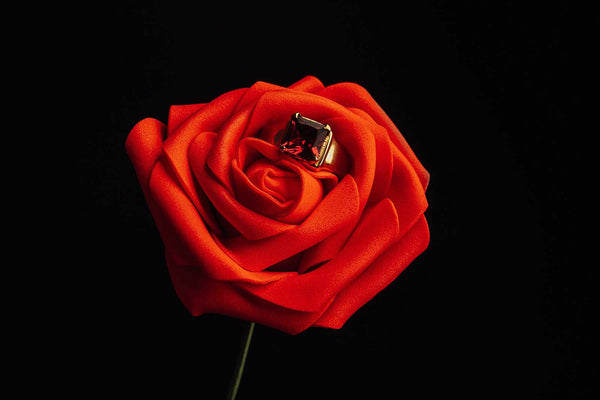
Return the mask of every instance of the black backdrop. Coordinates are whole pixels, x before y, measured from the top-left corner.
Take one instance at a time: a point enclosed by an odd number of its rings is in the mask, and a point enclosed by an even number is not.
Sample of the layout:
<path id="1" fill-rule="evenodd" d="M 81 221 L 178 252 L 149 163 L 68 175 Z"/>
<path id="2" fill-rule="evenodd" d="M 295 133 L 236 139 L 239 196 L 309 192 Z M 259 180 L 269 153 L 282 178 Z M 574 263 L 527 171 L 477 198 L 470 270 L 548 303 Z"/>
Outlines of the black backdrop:
<path id="1" fill-rule="evenodd" d="M 431 175 L 427 216 L 431 231 L 431 246 L 400 277 L 360 310 L 338 331 L 313 328 L 295 337 L 257 325 L 238 399 L 363 398 L 433 398 L 450 395 L 465 398 L 584 398 L 596 371 L 584 367 L 588 350 L 583 344 L 588 337 L 585 312 L 590 299 L 590 262 L 580 258 L 581 232 L 574 222 L 583 217 L 578 153 L 585 137 L 571 112 L 584 105 L 580 89 L 588 84 L 585 73 L 589 25 L 580 22 L 585 13 L 566 2 L 525 6 L 520 2 L 414 2 L 410 4 L 344 2 L 243 4 L 193 2 L 189 4 L 145 2 L 100 3 L 70 10 L 66 74 L 81 100 L 74 103 L 73 141 L 80 201 L 74 214 L 81 223 L 71 252 L 77 273 L 66 311 L 75 326 L 66 336 L 74 367 L 64 385 L 85 397 L 91 394 L 142 396 L 158 394 L 166 398 L 224 398 L 245 323 L 218 315 L 192 318 L 182 306 L 171 288 L 160 239 L 123 146 L 131 126 L 146 116 L 166 121 L 169 105 L 205 102 L 228 90 L 248 86 L 259 80 L 286 86 L 310 73 L 327 84 L 350 80 L 364 86 L 390 115 Z"/>

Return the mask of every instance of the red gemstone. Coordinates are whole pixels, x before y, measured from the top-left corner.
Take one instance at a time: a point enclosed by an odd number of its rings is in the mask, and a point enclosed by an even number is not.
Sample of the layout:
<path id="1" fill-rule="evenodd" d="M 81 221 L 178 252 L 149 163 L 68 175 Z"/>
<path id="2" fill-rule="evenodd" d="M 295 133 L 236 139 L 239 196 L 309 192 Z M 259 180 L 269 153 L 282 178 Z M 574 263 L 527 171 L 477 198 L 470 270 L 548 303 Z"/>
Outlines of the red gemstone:
<path id="1" fill-rule="evenodd" d="M 331 131 L 328 126 L 302 116 L 296 112 L 291 118 L 281 136 L 281 140 L 279 145 L 281 150 L 294 158 L 308 162 L 311 166 L 319 166 L 323 158 L 331 137 Z"/>

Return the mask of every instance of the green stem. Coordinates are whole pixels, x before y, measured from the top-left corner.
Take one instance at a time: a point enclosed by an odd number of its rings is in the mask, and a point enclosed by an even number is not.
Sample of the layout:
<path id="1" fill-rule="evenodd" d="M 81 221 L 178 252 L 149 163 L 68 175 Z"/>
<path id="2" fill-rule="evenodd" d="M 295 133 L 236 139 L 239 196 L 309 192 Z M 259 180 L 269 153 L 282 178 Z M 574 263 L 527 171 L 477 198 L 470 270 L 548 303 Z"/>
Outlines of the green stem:
<path id="1" fill-rule="evenodd" d="M 226 400 L 234 400 L 237 394 L 238 390 L 241 380 L 248 352 L 254 329 L 256 323 L 251 322 L 244 333 L 242 347 L 240 351 L 236 365 L 236 368 L 233 377 L 232 382 L 230 386 L 228 395 Z"/>

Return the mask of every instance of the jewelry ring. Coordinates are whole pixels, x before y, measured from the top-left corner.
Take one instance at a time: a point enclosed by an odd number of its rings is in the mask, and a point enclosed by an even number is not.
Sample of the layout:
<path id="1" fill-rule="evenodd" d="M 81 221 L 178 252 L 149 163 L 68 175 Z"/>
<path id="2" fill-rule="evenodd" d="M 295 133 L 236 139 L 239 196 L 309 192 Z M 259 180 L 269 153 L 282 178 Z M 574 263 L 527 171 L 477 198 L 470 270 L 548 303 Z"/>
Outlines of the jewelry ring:
<path id="1" fill-rule="evenodd" d="M 332 172 L 339 178 L 343 177 L 349 170 L 349 159 L 347 154 L 334 138 L 330 126 L 302 116 L 300 113 L 294 113 L 284 129 L 277 134 L 274 141 L 279 147 L 282 152 L 301 162 L 306 166 L 313 170 L 326 170 Z"/>

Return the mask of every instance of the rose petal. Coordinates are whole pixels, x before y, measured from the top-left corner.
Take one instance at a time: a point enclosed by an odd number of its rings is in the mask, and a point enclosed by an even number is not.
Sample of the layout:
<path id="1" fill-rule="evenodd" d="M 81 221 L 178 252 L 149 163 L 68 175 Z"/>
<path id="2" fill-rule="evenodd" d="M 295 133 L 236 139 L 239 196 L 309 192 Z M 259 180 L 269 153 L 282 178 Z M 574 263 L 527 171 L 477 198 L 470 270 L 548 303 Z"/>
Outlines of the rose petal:
<path id="1" fill-rule="evenodd" d="M 143 190 L 147 192 L 151 172 L 155 164 L 160 158 L 162 154 L 161 146 L 166 135 L 166 126 L 161 122 L 155 119 L 150 118 L 146 118 L 137 123 L 132 129 L 126 140 L 125 147 L 128 155 L 134 167 L 137 176 Z"/>
<path id="2" fill-rule="evenodd" d="M 240 265 L 251 271 L 261 271 L 294 255 L 318 243 L 338 231 L 357 222 L 359 215 L 358 195 L 354 179 L 350 176 L 346 176 L 320 203 L 303 223 L 282 234 L 260 240 L 249 240 L 243 237 L 222 238 L 223 250 Z M 341 203 L 345 207 L 339 207 Z"/>
<path id="3" fill-rule="evenodd" d="M 278 147 L 269 142 L 253 137 L 246 137 L 240 141 L 238 152 L 238 161 L 242 169 L 247 168 L 249 164 L 262 156 L 272 161 L 273 164 L 279 164 L 283 165 L 287 168 L 295 171 L 301 168 L 303 172 L 309 174 L 314 178 L 322 182 L 323 186 L 327 188 L 327 192 L 340 181 L 333 173 L 323 170 L 312 171 L 300 166 L 298 162 L 290 159 L 281 152 Z"/>
<path id="4" fill-rule="evenodd" d="M 247 89 L 239 89 L 224 94 L 202 107 L 182 122 L 173 133 L 164 142 L 162 146 L 163 153 L 180 185 L 198 210 L 211 229 L 219 232 L 220 228 L 209 211 L 211 207 L 205 197 L 197 192 L 191 170 L 188 161 L 188 150 L 195 137 L 204 130 L 212 131 L 218 129 L 230 115 L 233 109 Z"/>
<path id="5" fill-rule="evenodd" d="M 178 129 L 180 125 L 194 114 L 203 108 L 207 103 L 199 103 L 201 104 L 179 105 L 174 105 L 170 107 L 168 118 L 167 131 L 167 136 L 170 136 Z"/>
<path id="6" fill-rule="evenodd" d="M 394 162 L 393 169 L 392 184 L 386 194 L 393 203 L 398 211 L 401 235 L 403 235 L 427 209 L 428 205 L 424 189 L 418 175 L 410 163 L 398 149 L 392 147 L 393 158 Z"/>
<path id="7" fill-rule="evenodd" d="M 298 311 L 313 312 L 321 310 L 337 294 L 363 271 L 368 268 L 375 259 L 399 239 L 398 217 L 393 204 L 390 200 L 386 199 L 380 203 L 366 211 L 355 231 L 348 241 L 345 247 L 329 262 L 307 273 L 298 275 L 289 275 L 277 281 L 266 285 L 238 284 L 250 293 L 260 297 L 269 302 Z"/>
<path id="8" fill-rule="evenodd" d="M 315 267 L 330 260 L 339 253 L 339 252 L 344 246 L 353 232 L 356 225 L 353 224 L 326 238 L 305 251 L 297 267 L 297 271 L 302 274 Z"/>
<path id="9" fill-rule="evenodd" d="M 138 180 L 142 189 L 151 213 L 159 230 L 166 226 L 160 211 L 156 203 L 150 193 L 150 178 L 155 167 L 158 164 L 162 154 L 162 145 L 163 141 L 166 136 L 167 128 L 163 123 L 155 119 L 150 118 L 146 118 L 137 123 L 132 129 L 126 141 L 125 147 L 135 169 Z"/>
<path id="10" fill-rule="evenodd" d="M 171 261 L 175 260 L 178 266 L 187 265 L 192 266 L 213 279 L 217 280 L 251 282 L 256 285 L 274 281 L 293 273 L 275 272 L 254 273 L 242 268 L 223 252 L 213 239 L 200 216 L 190 200 L 162 163 L 158 162 L 155 166 L 150 177 L 149 194 L 156 207 L 157 212 L 155 216 L 166 249 L 178 256 Z"/>
<path id="11" fill-rule="evenodd" d="M 210 171 L 206 164 L 206 158 L 217 141 L 217 133 L 207 132 L 197 135 L 189 150 L 188 162 L 198 183 L 217 211 L 245 237 L 251 240 L 256 240 L 279 234 L 291 229 L 296 225 L 286 224 L 257 213 L 249 209 L 238 201 L 234 197 Z"/>
<path id="12" fill-rule="evenodd" d="M 391 140 L 396 145 L 411 164 L 417 173 L 424 189 L 426 189 L 429 179 L 429 174 L 422 165 L 398 129 L 385 112 L 371 96 L 366 89 L 356 83 L 345 82 L 328 86 L 318 92 L 318 94 L 347 107 L 357 108 L 365 111 L 380 125 L 386 128 L 390 135 Z"/>
<path id="13" fill-rule="evenodd" d="M 231 166 L 236 154 L 238 144 L 243 135 L 252 111 L 252 107 L 246 107 L 243 111 L 233 114 L 216 135 L 214 143 L 210 148 L 205 161 L 206 165 L 211 171 L 214 177 L 219 180 L 221 184 L 231 192 L 233 191 L 233 184 L 231 174 Z"/>
<path id="14" fill-rule="evenodd" d="M 257 188 L 262 191 L 267 191 L 280 198 L 284 201 L 288 200 L 292 200 L 300 196 L 302 191 L 301 179 L 297 173 L 287 169 L 280 164 L 273 164 L 268 160 L 263 158 L 251 164 L 245 173 Z"/>
<path id="15" fill-rule="evenodd" d="M 183 266 L 171 263 L 167 253 L 167 262 L 171 265 L 170 272 L 174 287 L 179 298 L 192 315 L 197 316 L 208 313 L 219 314 L 254 322 L 277 329 L 290 334 L 296 334 L 306 329 L 315 323 L 327 308 L 327 305 L 317 312 L 302 312 L 292 310 L 269 303 L 240 289 L 228 282 L 216 281 L 209 278 L 196 268 L 188 266 Z"/>
<path id="16" fill-rule="evenodd" d="M 264 82 L 258 81 L 247 90 L 237 104 L 230 118 L 222 127 L 219 131 L 217 140 L 206 160 L 208 166 L 225 187 L 232 191 L 232 184 L 230 172 L 232 162 L 236 154 L 238 144 L 245 135 L 246 128 L 250 118 L 253 113 L 257 100 L 265 93 L 269 91 L 283 89 L 283 87 Z"/>
<path id="17" fill-rule="evenodd" d="M 385 196 L 390 185 L 392 177 L 393 163 L 391 145 L 389 136 L 385 128 L 379 125 L 365 112 L 359 109 L 353 108 L 348 109 L 361 117 L 365 121 L 374 137 L 376 145 L 376 167 L 373 184 L 368 202 L 371 204 L 379 203 Z"/>
<path id="18" fill-rule="evenodd" d="M 323 196 L 323 188 L 320 182 L 302 168 L 294 165 L 292 169 L 278 168 L 278 164 L 286 164 L 285 162 L 276 164 L 261 159 L 253 163 L 245 174 L 234 159 L 232 170 L 235 186 L 236 198 L 247 207 L 263 215 L 268 216 L 289 224 L 300 224 L 319 203 Z"/>
<path id="19" fill-rule="evenodd" d="M 253 108 L 259 98 L 265 93 L 271 91 L 275 91 L 283 89 L 284 87 L 261 81 L 258 81 L 249 88 L 235 109 L 234 114 L 240 113 L 243 109 Z"/>
<path id="20" fill-rule="evenodd" d="M 315 324 L 315 326 L 330 328 L 341 328 L 348 318 L 377 294 L 391 283 L 415 258 L 425 250 L 429 242 L 429 232 L 425 218 L 421 216 L 416 224 L 394 245 L 383 254 L 378 257 L 373 264 L 340 292 L 322 316 Z"/>
<path id="21" fill-rule="evenodd" d="M 278 220 L 292 224 L 298 224 L 304 221 L 320 203 L 323 197 L 324 193 L 323 185 L 320 180 L 316 178 L 305 169 L 294 163 L 283 160 L 281 162 L 282 165 L 288 165 L 288 169 L 295 171 L 300 180 L 301 184 L 299 193 L 294 201 L 286 212 L 277 216 Z M 281 192 L 283 188 L 276 189 Z M 269 180 L 265 181 L 268 185 Z"/>
<path id="22" fill-rule="evenodd" d="M 314 76 L 309 75 L 305 77 L 293 84 L 289 86 L 289 89 L 305 92 L 312 93 L 318 92 L 318 91 L 323 89 L 324 87 L 323 83 L 318 79 Z"/>
<path id="23" fill-rule="evenodd" d="M 274 175 L 280 179 L 277 180 L 286 180 L 291 182 L 282 189 L 290 188 L 295 185 L 297 191 L 301 191 L 299 177 L 289 171 L 275 171 L 276 166 L 259 161 L 252 164 L 252 168 L 246 173 L 238 165 L 237 160 L 233 160 L 232 168 L 235 196 L 243 205 L 254 211 L 266 216 L 273 218 L 286 212 L 292 205 L 294 200 L 267 186 L 265 181 L 269 175 Z"/>

